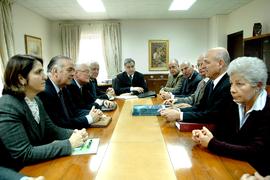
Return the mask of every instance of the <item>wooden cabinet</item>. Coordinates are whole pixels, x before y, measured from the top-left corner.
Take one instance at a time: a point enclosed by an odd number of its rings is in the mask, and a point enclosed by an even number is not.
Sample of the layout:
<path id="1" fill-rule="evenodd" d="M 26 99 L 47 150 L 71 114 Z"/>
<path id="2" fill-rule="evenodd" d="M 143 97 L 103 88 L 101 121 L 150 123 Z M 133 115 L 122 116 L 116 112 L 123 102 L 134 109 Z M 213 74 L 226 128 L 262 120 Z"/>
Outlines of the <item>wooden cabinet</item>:
<path id="1" fill-rule="evenodd" d="M 266 63 L 268 71 L 268 80 L 267 84 L 270 84 L 270 32 L 269 34 L 259 35 L 261 36 L 256 36 L 244 39 L 244 55 L 247 56 L 257 57 L 261 59 Z"/>
<path id="2" fill-rule="evenodd" d="M 159 93 L 159 90 L 166 85 L 166 83 L 168 79 L 168 74 L 144 74 L 144 77 L 145 79 L 149 90 L 154 91 L 157 93 Z"/>

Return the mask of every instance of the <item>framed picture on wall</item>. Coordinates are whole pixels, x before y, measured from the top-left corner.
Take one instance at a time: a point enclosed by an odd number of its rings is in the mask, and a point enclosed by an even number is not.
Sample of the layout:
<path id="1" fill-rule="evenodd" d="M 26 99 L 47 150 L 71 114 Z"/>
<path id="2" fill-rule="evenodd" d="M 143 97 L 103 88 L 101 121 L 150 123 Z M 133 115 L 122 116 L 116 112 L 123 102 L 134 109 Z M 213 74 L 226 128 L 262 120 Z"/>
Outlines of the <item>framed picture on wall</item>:
<path id="1" fill-rule="evenodd" d="M 164 71 L 168 70 L 169 56 L 169 41 L 167 40 L 149 40 L 148 44 L 149 54 L 149 70 L 152 71 Z"/>
<path id="2" fill-rule="evenodd" d="M 41 38 L 36 37 L 28 35 L 26 35 L 24 36 L 25 40 L 25 44 L 26 54 L 32 55 L 42 58 L 42 45 Z"/>

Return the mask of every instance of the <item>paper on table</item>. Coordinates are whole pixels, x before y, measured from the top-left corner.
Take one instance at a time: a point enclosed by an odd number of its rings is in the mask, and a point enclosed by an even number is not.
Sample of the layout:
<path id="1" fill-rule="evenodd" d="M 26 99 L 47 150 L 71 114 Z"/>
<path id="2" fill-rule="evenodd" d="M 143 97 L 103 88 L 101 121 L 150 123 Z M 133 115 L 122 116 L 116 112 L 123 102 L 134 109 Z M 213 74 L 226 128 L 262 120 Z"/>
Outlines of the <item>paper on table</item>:
<path id="1" fill-rule="evenodd" d="M 124 93 L 119 96 L 116 96 L 116 98 L 121 99 L 131 99 L 138 98 L 138 96 L 134 95 L 133 95 L 130 93 Z"/>
<path id="2" fill-rule="evenodd" d="M 99 142 L 99 138 L 95 138 L 91 139 L 88 139 L 82 146 L 75 148 L 73 148 L 72 156 L 73 155 L 89 154 L 96 154 L 98 149 Z"/>

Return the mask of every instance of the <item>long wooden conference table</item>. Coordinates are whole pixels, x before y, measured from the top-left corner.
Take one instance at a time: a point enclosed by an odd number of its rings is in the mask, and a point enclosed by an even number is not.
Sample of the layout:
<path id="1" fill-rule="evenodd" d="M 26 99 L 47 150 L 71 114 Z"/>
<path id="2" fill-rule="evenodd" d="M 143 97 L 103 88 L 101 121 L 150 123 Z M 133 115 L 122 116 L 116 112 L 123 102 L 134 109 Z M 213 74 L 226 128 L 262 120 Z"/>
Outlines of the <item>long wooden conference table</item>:
<path id="1" fill-rule="evenodd" d="M 100 138 L 100 142 L 97 154 L 89 155 L 80 155 L 63 157 L 22 168 L 21 172 L 30 176 L 36 176 L 43 175 L 48 180 L 66 179 L 64 180 L 75 179 L 120 180 L 163 179 L 167 180 L 174 179 L 215 179 L 220 180 L 239 179 L 243 173 L 254 173 L 254 169 L 248 163 L 224 157 L 220 157 L 197 145 L 192 141 L 190 132 L 180 132 L 174 125 L 166 123 L 161 117 L 149 116 L 132 116 L 131 112 L 133 105 L 148 104 L 161 104 L 160 98 L 145 98 L 143 99 L 117 100 L 118 108 L 113 112 L 106 113 L 113 119 L 110 125 L 105 128 L 89 128 L 88 132 L 91 138 Z"/>

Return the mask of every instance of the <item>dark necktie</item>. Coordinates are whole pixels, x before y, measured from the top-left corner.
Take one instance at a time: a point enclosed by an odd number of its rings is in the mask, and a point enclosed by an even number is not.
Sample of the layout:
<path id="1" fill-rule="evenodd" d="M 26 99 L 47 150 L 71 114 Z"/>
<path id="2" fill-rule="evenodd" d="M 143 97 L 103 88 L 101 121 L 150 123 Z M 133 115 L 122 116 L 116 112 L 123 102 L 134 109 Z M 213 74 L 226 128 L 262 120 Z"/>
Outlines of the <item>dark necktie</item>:
<path id="1" fill-rule="evenodd" d="M 64 113 L 66 118 L 69 119 L 69 114 L 65 103 L 62 90 L 61 89 L 58 93 L 62 107 Z"/>
<path id="2" fill-rule="evenodd" d="M 92 92 L 95 99 L 97 98 L 96 86 L 94 82 L 95 81 L 91 81 L 92 88 Z"/>
<path id="3" fill-rule="evenodd" d="M 209 98 L 212 94 L 214 86 L 214 84 L 212 80 L 209 80 L 208 91 L 208 100 Z"/>
<path id="4" fill-rule="evenodd" d="M 132 75 L 129 75 L 130 82 L 132 85 Z"/>

